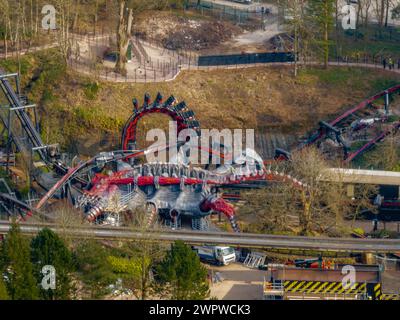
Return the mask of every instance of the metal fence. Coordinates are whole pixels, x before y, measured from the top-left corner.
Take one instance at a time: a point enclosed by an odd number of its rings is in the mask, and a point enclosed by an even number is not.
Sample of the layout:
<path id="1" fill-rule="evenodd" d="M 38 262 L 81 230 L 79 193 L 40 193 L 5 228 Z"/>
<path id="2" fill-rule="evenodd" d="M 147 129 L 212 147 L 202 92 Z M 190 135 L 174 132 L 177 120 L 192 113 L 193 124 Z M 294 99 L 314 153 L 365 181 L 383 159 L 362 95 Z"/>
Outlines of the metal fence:
<path id="1" fill-rule="evenodd" d="M 69 66 L 79 72 L 106 80 L 117 82 L 159 82 L 173 79 L 183 67 L 190 69 L 197 65 L 197 55 L 187 52 L 177 52 L 166 49 L 156 43 L 142 40 L 136 37 L 132 37 L 133 57 L 131 63 L 127 63 L 127 75 L 122 75 L 115 73 L 112 63 L 104 59 L 104 54 L 105 48 L 114 47 L 111 43 L 116 41 L 112 36 L 106 36 L 96 38 L 88 36 L 76 40 L 90 48 L 85 50 L 84 55 L 81 49 L 79 53 L 75 54 L 75 50 L 73 50 L 68 62 Z M 151 56 L 148 51 L 152 52 L 156 51 L 156 56 Z"/>
<path id="2" fill-rule="evenodd" d="M 83 73 L 104 80 L 114 82 L 126 82 L 145 83 L 169 81 L 174 79 L 178 75 L 181 70 L 199 70 L 228 69 L 233 69 L 243 67 L 260 67 L 269 63 L 274 64 L 289 64 L 293 62 L 293 58 L 286 60 L 274 60 L 259 62 L 254 62 L 250 60 L 235 61 L 230 63 L 226 59 L 224 64 L 207 64 L 199 65 L 198 63 L 186 64 L 181 65 L 175 62 L 171 64 L 164 64 L 161 69 L 154 69 L 147 67 L 138 68 L 124 76 L 119 74 L 115 73 L 113 69 L 93 64 L 88 64 L 82 61 L 70 60 L 69 66 L 81 73 Z M 357 67 L 366 67 L 370 68 L 383 69 L 382 57 L 378 57 L 372 58 L 368 57 L 358 58 L 339 58 L 328 61 L 330 65 Z M 311 66 L 318 65 L 322 63 L 310 61 L 305 64 Z M 400 65 L 396 64 L 392 70 L 400 73 Z M 269 53 L 278 57 L 283 53 Z M 200 60 L 206 58 L 200 56 Z M 387 65 L 385 69 L 390 69 Z M 305 62 L 298 62 L 302 64 Z"/>
<path id="3" fill-rule="evenodd" d="M 390 70 L 400 70 L 400 56 L 396 57 L 391 55 L 389 60 L 388 55 L 380 54 L 377 55 L 361 54 L 350 55 L 338 55 L 329 59 L 330 64 L 336 63 L 339 65 L 343 65 L 345 64 L 355 66 L 353 65 L 368 66 L 373 66 L 377 68 L 379 67 Z M 388 64 L 391 62 L 391 65 Z"/>
<path id="4" fill-rule="evenodd" d="M 80 50 L 72 50 L 69 60 L 69 66 L 79 72 L 108 81 L 117 82 L 160 82 L 172 80 L 178 75 L 181 70 L 205 70 L 260 66 L 270 63 L 290 63 L 295 61 L 292 52 L 269 52 L 242 54 L 206 56 L 199 56 L 196 52 L 183 50 L 177 51 L 165 49 L 158 43 L 149 39 L 145 41 L 137 38 L 132 39 L 135 50 L 133 60 L 129 65 L 127 75 L 121 75 L 114 72 L 113 64 L 103 62 L 103 51 L 115 42 L 114 35 L 102 34 L 95 35 L 78 35 L 74 34 L 72 38 L 74 46 L 79 42 L 81 46 Z M 383 68 L 385 62 L 385 67 L 389 70 L 389 61 L 393 62 L 391 69 L 400 70 L 400 57 L 392 56 L 390 60 L 386 55 L 381 54 L 373 56 L 366 54 L 355 54 L 350 56 L 346 55 L 331 57 L 330 64 L 355 66 L 356 65 L 378 68 Z M 50 47 L 57 47 L 57 42 L 43 47 L 31 47 L 28 52 L 39 50 Z M 309 64 L 317 64 L 314 59 L 310 58 Z M 148 54 L 155 51 L 159 52 L 155 56 Z"/>
<path id="5" fill-rule="evenodd" d="M 263 53 L 257 53 L 241 54 L 227 55 L 205 56 L 200 56 L 198 60 L 198 66 L 210 66 L 229 65 L 252 64 L 264 63 L 281 62 L 294 62 L 294 57 L 293 53 L 289 52 L 265 52 Z"/>

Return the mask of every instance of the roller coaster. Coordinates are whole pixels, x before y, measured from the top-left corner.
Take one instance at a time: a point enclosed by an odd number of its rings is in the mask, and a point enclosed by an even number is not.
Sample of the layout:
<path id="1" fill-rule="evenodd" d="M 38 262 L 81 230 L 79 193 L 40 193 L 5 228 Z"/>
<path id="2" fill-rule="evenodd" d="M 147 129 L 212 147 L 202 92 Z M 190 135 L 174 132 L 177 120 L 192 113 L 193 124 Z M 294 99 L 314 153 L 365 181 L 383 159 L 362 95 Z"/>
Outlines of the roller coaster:
<path id="1" fill-rule="evenodd" d="M 374 95 L 348 110 L 333 120 L 328 122 L 324 121 L 319 121 L 319 128 L 294 147 L 293 151 L 300 150 L 310 145 L 314 145 L 326 152 L 326 142 L 330 142 L 331 146 L 342 148 L 342 159 L 345 163 L 349 163 L 370 149 L 389 135 L 397 132 L 400 127 L 400 112 L 393 114 L 390 109 L 390 101 L 394 100 L 394 95 L 400 95 L 400 85 L 396 85 Z M 290 159 L 290 152 L 280 149 L 276 149 L 275 159 Z M 389 121 L 391 115 L 395 120 Z M 383 105 L 377 104 L 383 102 Z"/>
<path id="2" fill-rule="evenodd" d="M 292 178 L 266 170 L 261 159 L 253 152 L 254 156 L 246 156 L 244 164 L 234 162 L 229 168 L 221 167 L 211 170 L 204 168 L 187 166 L 178 161 L 164 164 L 156 163 L 136 164 L 133 160 L 155 151 L 150 149 L 136 150 L 136 127 L 140 118 L 151 113 L 165 113 L 178 122 L 178 131 L 189 128 L 199 131 L 199 122 L 195 120 L 194 112 L 188 109 L 184 102 L 179 103 L 172 96 L 164 102 L 160 93 L 154 101 L 150 101 L 150 96 L 145 96 L 143 105 L 139 108 L 137 100 L 133 100 L 134 111 L 123 130 L 122 141 L 122 150 L 100 154 L 71 168 L 61 161 L 57 147 L 44 145 L 38 131 L 37 124 L 32 121 L 26 110 L 35 106 L 27 104 L 27 99 L 21 95 L 18 74 L 2 74 L 0 79 L 4 102 L 1 114 L 3 126 L 7 132 L 7 152 L 10 152 L 12 145 L 25 157 L 32 162 L 38 157 L 50 171 L 52 176 L 49 183 L 44 178 L 47 174 L 40 170 L 32 170 L 33 177 L 47 192 L 32 210 L 28 205 L 6 194 L 0 195 L 5 202 L 17 207 L 21 219 L 25 219 L 42 209 L 49 199 L 55 196 L 61 198 L 69 198 L 74 205 L 83 211 L 87 220 L 93 223 L 119 225 L 120 213 L 134 210 L 139 207 L 145 207 L 148 213 L 148 225 L 152 224 L 158 214 L 163 215 L 173 224 L 178 224 L 180 215 L 192 218 L 192 228 L 201 230 L 206 228 L 203 218 L 214 212 L 222 213 L 227 216 L 233 230 L 239 231 L 234 215 L 233 206 L 217 195 L 217 188 L 226 185 L 238 184 L 275 178 L 281 180 Z M 186 142 L 179 140 L 176 147 L 181 148 Z M 217 153 L 211 147 L 208 154 Z M 298 180 L 292 179 L 294 184 L 299 184 Z M 172 146 L 165 146 L 166 150 Z"/>
<path id="3" fill-rule="evenodd" d="M 150 95 L 145 95 L 143 103 L 140 107 L 137 99 L 132 99 L 133 111 L 123 130 L 121 142 L 122 150 L 101 153 L 71 168 L 62 161 L 57 145 L 45 145 L 40 137 L 36 116 L 31 119 L 26 110 L 36 110 L 21 93 L 19 75 L 0 73 L 0 87 L 2 92 L 0 118 L 7 136 L 6 147 L 7 156 L 14 149 L 32 163 L 39 159 L 48 169 L 50 175 L 42 170 L 32 169 L 32 175 L 38 184 L 47 191 L 37 204 L 33 207 L 6 193 L 0 195 L 1 200 L 9 208 L 16 208 L 20 220 L 24 220 L 33 215 L 40 214 L 47 220 L 52 220 L 51 216 L 43 213 L 43 208 L 52 197 L 69 199 L 74 206 L 81 211 L 88 222 L 98 225 L 120 226 L 131 213 L 140 208 L 145 209 L 148 227 L 152 225 L 160 215 L 173 229 L 178 228 L 182 218 L 189 218 L 193 229 L 206 231 L 209 226 L 206 217 L 213 213 L 220 213 L 226 216 L 233 230 L 239 232 L 239 227 L 236 221 L 234 207 L 219 195 L 219 190 L 229 187 L 258 187 L 270 181 L 278 181 L 290 183 L 299 188 L 307 188 L 307 185 L 288 175 L 266 167 L 263 161 L 254 150 L 245 150 L 237 159 L 229 152 L 222 153 L 211 146 L 206 151 L 210 156 L 217 155 L 221 158 L 232 158 L 231 165 L 218 165 L 214 168 L 188 165 L 186 159 L 171 159 L 166 163 L 141 163 L 139 159 L 148 154 L 176 147 L 179 155 L 184 158 L 189 140 L 177 141 L 175 145 L 167 145 L 155 148 L 137 149 L 137 125 L 140 119 L 151 114 L 164 114 L 176 121 L 178 133 L 185 129 L 192 129 L 200 135 L 200 124 L 193 111 L 189 109 L 185 102 L 179 102 L 172 96 L 164 101 L 160 92 L 152 102 Z M 329 139 L 343 147 L 346 161 L 350 161 L 400 127 L 400 121 L 391 122 L 381 133 L 354 152 L 348 152 L 347 138 L 358 130 L 358 126 L 367 125 L 361 121 L 368 116 L 378 117 L 374 112 L 381 113 L 379 119 L 385 120 L 389 114 L 389 101 L 394 94 L 400 93 L 400 85 L 383 91 L 364 101 L 329 123 L 321 122 L 318 130 L 294 149 L 298 150 Z M 277 149 L 277 159 L 290 158 L 290 153 Z M 384 108 L 378 107 L 374 104 L 384 97 Z M 367 122 L 370 128 L 376 120 L 372 124 Z"/>

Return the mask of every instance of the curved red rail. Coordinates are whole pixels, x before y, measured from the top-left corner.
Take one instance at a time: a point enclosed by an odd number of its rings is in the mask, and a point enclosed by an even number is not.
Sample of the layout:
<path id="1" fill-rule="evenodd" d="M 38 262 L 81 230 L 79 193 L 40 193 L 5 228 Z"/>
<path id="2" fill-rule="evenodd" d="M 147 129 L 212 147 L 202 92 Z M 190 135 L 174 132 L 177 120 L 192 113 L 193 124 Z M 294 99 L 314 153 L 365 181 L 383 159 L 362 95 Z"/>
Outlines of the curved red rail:
<path id="1" fill-rule="evenodd" d="M 387 94 L 392 94 L 398 92 L 400 95 L 400 84 L 394 86 L 382 91 L 363 101 L 354 107 L 348 110 L 333 120 L 328 123 L 333 127 L 337 125 L 341 122 L 357 112 L 373 104 L 373 102 L 383 97 Z M 356 151 L 348 155 L 345 160 L 346 162 L 350 162 L 359 155 L 364 152 L 372 146 L 377 143 L 384 139 L 391 131 L 399 129 L 399 124 L 395 123 L 389 130 L 383 132 Z M 295 150 L 299 150 L 315 143 L 326 135 L 326 131 L 320 128 L 312 134 L 308 140 L 304 143 L 300 144 Z"/>

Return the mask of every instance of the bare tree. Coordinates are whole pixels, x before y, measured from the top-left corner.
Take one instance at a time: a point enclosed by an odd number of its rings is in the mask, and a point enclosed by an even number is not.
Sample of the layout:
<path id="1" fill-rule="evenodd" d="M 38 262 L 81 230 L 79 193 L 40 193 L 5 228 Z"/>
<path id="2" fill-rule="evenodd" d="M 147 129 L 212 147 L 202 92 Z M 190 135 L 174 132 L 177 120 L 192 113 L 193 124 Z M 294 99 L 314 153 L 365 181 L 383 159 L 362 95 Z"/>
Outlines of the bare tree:
<path id="1" fill-rule="evenodd" d="M 390 4 L 389 0 L 375 0 L 375 5 L 374 7 L 375 15 L 378 21 L 379 26 L 382 28 L 385 26 L 387 26 L 388 12 Z"/>
<path id="2" fill-rule="evenodd" d="M 400 141 L 399 137 L 394 134 L 390 134 L 380 145 L 376 146 L 376 149 L 369 153 L 365 155 L 373 168 L 383 170 L 400 170 Z"/>
<path id="3" fill-rule="evenodd" d="M 59 51 L 66 64 L 71 54 L 71 49 L 72 43 L 70 37 L 70 22 L 71 14 L 72 0 L 57 0 L 55 5 L 57 12 L 58 21 L 57 28 L 57 38 Z"/>
<path id="4" fill-rule="evenodd" d="M 157 224 L 154 226 L 148 227 L 148 212 L 142 208 L 138 208 L 131 213 L 132 219 L 130 226 L 135 231 L 140 233 L 141 237 L 126 243 L 121 249 L 128 261 L 135 265 L 135 271 L 124 275 L 124 282 L 126 287 L 130 288 L 138 299 L 145 300 L 153 293 L 153 288 L 152 269 L 156 261 L 160 260 L 163 256 L 166 249 L 156 238 L 160 226 Z M 114 260 L 118 262 L 118 258 Z"/>
<path id="5" fill-rule="evenodd" d="M 293 232 L 305 235 L 312 233 L 325 234 L 337 233 L 344 226 L 343 221 L 355 212 L 359 212 L 362 208 L 371 208 L 370 199 L 371 195 L 375 189 L 367 186 L 361 186 L 354 198 L 348 196 L 347 185 L 337 176 L 333 179 L 327 179 L 329 165 L 314 148 L 308 148 L 292 154 L 292 161 L 280 165 L 280 169 L 303 183 L 302 187 L 293 183 L 288 178 L 286 182 L 277 182 L 263 190 L 258 191 L 259 195 L 249 194 L 246 198 L 246 203 L 241 210 L 241 214 L 255 213 L 257 217 L 258 231 L 269 232 Z M 357 208 L 357 203 L 361 206 Z"/>
<path id="6" fill-rule="evenodd" d="M 10 30 L 9 29 L 10 22 L 9 11 L 9 5 L 8 1 L 4 0 L 3 0 L 1 1 L 0 2 L 0 11 L 2 12 L 1 19 L 2 23 L 4 27 L 4 37 L 3 39 L 4 43 L 5 57 L 7 60 L 8 52 L 8 39 Z"/>
<path id="7" fill-rule="evenodd" d="M 370 9 L 372 4 L 372 0 L 363 0 L 360 4 L 362 7 L 364 12 L 363 15 L 363 23 L 365 27 L 367 27 L 369 23 L 369 17 Z"/>
<path id="8" fill-rule="evenodd" d="M 307 60 L 305 58 L 306 53 L 305 48 L 310 34 L 305 20 L 305 7 L 306 1 L 302 0 L 287 0 L 282 3 L 289 19 L 287 21 L 287 25 L 289 33 L 293 35 L 293 48 L 295 61 L 294 66 L 294 75 L 297 76 L 298 62 L 299 56 L 303 56 L 303 61 Z"/>
<path id="9" fill-rule="evenodd" d="M 239 219 L 243 221 L 250 221 L 250 225 L 242 224 L 243 231 L 254 232 L 264 232 L 269 233 L 282 232 L 297 233 L 298 217 L 295 210 L 297 205 L 294 201 L 288 201 L 294 198 L 294 191 L 292 187 L 285 183 L 278 183 L 273 183 L 265 189 L 249 191 L 243 194 L 243 198 L 247 201 L 239 207 Z M 252 223 L 254 218 L 258 223 Z"/>
<path id="10" fill-rule="evenodd" d="M 79 211 L 74 208 L 66 201 L 56 208 L 51 211 L 54 212 L 54 222 L 59 229 L 58 235 L 69 245 L 72 244 L 74 239 L 70 232 L 72 229 L 82 227 L 83 222 L 83 218 Z M 90 238 L 93 235 L 89 235 Z"/>
<path id="11" fill-rule="evenodd" d="M 127 1 L 123 0 L 119 0 L 119 18 L 117 30 L 117 38 L 118 56 L 115 68 L 115 71 L 125 76 L 127 72 L 126 68 L 127 58 L 127 50 L 129 45 L 129 41 L 131 36 L 133 19 L 133 11 L 131 8 L 127 8 Z"/>

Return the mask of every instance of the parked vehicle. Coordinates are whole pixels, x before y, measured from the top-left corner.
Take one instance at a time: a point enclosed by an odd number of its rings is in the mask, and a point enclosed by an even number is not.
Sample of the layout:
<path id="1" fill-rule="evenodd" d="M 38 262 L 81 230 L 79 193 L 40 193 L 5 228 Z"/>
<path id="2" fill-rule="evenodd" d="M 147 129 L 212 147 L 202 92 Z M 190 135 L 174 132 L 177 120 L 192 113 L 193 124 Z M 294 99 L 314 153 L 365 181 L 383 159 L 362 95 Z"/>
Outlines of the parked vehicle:
<path id="1" fill-rule="evenodd" d="M 206 262 L 211 264 L 222 265 L 227 265 L 232 262 L 236 261 L 236 255 L 234 249 L 230 247 L 216 246 L 193 246 L 192 249 L 197 252 L 198 256 L 199 256 L 201 261 Z"/>

